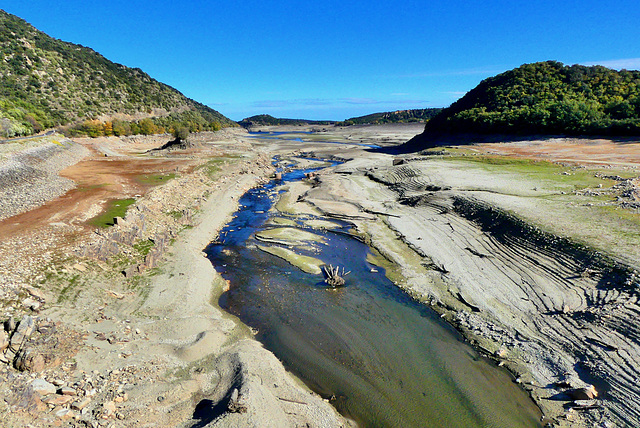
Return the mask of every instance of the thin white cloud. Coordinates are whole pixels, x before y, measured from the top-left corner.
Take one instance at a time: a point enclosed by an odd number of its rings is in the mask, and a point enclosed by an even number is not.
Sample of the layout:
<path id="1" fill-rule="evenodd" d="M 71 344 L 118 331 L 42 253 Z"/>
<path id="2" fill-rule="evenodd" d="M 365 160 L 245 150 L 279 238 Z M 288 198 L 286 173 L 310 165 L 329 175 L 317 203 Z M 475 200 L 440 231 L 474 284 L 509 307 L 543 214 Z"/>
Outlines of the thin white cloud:
<path id="1" fill-rule="evenodd" d="M 599 65 L 618 70 L 624 69 L 631 70 L 640 70 L 640 58 L 627 58 L 625 59 L 621 59 L 598 61 L 587 62 L 583 64 L 590 66 L 595 65 Z"/>

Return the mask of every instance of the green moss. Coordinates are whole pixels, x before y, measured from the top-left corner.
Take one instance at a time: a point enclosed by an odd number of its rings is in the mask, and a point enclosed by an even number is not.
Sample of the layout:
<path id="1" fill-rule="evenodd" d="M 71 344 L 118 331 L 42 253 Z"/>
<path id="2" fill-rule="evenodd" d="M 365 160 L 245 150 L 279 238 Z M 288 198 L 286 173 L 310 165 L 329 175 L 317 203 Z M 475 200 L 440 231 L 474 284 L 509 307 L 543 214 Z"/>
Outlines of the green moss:
<path id="1" fill-rule="evenodd" d="M 177 174 L 173 173 L 169 173 L 165 174 L 144 174 L 137 177 L 137 181 L 142 184 L 155 186 L 163 184 L 177 177 Z"/>
<path id="2" fill-rule="evenodd" d="M 103 213 L 89 220 L 90 224 L 97 227 L 108 227 L 114 225 L 113 220 L 116 217 L 124 218 L 129 207 L 136 202 L 134 198 L 128 198 L 126 199 L 117 199 L 109 201 L 107 207 Z"/>

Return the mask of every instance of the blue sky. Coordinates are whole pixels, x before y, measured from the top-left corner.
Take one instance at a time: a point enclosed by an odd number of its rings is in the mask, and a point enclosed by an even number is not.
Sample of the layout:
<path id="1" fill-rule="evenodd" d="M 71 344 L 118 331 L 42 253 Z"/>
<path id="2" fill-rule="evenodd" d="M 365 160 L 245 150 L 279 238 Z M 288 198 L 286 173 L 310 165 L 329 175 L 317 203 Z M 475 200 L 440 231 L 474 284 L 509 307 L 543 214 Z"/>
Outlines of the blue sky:
<path id="1" fill-rule="evenodd" d="M 234 120 L 261 113 L 282 117 L 338 120 L 379 111 L 447 106 L 485 78 L 526 63 L 552 59 L 568 64 L 601 64 L 614 68 L 640 69 L 640 3 L 636 0 L 578 0 L 550 1 L 491 0 L 383 1 L 314 0 L 246 1 L 116 0 L 108 2 L 69 0 L 55 2 L 39 0 L 0 0 L 0 8 L 19 16 L 53 37 L 91 47 L 113 61 L 142 69 L 158 80 L 176 88 L 191 98 L 209 105 Z"/>

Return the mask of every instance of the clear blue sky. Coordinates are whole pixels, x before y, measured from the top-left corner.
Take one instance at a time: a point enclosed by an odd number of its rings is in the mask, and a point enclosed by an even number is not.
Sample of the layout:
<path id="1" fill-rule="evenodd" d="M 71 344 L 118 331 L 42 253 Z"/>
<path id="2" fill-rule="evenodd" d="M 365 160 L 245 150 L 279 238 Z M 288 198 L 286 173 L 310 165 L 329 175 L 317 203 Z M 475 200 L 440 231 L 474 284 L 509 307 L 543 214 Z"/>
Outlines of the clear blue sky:
<path id="1" fill-rule="evenodd" d="M 485 78 L 526 63 L 552 59 L 568 64 L 601 64 L 615 68 L 640 69 L 640 3 L 636 0 L 507 0 L 362 1 L 306 0 L 254 1 L 113 0 L 108 2 L 69 0 L 0 0 L 0 8 L 19 16 L 53 37 L 91 47 L 113 61 L 142 69 L 157 79 L 237 120 L 254 114 L 267 113 L 279 117 L 341 120 L 353 116 L 388 110 L 447 106 Z"/>

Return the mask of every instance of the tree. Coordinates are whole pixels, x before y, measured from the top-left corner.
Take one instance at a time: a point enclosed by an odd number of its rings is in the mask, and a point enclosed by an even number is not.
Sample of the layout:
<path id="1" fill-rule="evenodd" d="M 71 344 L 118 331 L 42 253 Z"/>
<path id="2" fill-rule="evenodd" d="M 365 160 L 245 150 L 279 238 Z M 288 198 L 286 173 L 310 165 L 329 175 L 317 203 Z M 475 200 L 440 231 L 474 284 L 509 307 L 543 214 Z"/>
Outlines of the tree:
<path id="1" fill-rule="evenodd" d="M 172 134 L 176 141 L 185 141 L 189 138 L 190 132 L 189 127 L 185 126 L 179 126 L 175 128 L 174 129 L 172 133 Z"/>
<path id="2" fill-rule="evenodd" d="M 154 123 L 150 118 L 145 118 L 140 121 L 139 124 L 140 133 L 147 135 L 155 134 L 157 131 L 157 127 Z"/>

